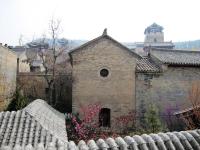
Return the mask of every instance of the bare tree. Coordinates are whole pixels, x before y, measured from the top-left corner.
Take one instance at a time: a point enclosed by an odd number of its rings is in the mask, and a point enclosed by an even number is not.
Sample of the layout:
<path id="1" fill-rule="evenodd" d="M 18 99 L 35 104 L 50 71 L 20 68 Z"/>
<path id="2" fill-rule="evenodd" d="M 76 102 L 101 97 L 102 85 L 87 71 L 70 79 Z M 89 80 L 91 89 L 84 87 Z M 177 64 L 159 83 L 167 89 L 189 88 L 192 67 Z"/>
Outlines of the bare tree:
<path id="1" fill-rule="evenodd" d="M 45 36 L 41 39 L 40 43 L 39 52 L 40 59 L 41 58 L 44 69 L 44 77 L 48 87 L 46 90 L 47 96 L 47 100 L 50 105 L 55 106 L 56 102 L 56 77 L 59 73 L 58 69 L 57 68 L 57 61 L 59 56 L 61 56 L 66 48 L 66 46 L 61 46 L 57 45 L 57 41 L 59 37 L 60 31 L 60 22 L 61 21 L 52 19 L 50 22 L 49 27 L 50 34 L 52 43 L 50 48 L 49 49 L 45 49 L 44 46 L 46 41 L 46 37 Z"/>
<path id="2" fill-rule="evenodd" d="M 189 89 L 188 99 L 191 105 L 191 107 L 183 111 L 179 114 L 181 118 L 182 118 L 186 125 L 187 129 L 192 129 L 199 128 L 200 126 L 200 82 L 196 82 L 194 83 L 193 83 L 190 90 Z"/>

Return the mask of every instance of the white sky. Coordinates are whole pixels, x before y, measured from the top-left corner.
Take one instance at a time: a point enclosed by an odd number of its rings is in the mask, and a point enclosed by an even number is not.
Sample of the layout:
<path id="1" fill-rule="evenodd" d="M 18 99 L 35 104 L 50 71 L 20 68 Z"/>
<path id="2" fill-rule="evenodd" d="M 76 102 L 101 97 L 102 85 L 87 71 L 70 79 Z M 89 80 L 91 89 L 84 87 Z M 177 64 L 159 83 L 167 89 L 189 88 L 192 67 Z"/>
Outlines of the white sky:
<path id="1" fill-rule="evenodd" d="M 48 27 L 49 21 L 52 17 L 60 19 L 63 32 L 60 36 L 71 39 L 81 39 L 90 40 L 102 34 L 104 28 L 108 28 L 108 34 L 112 36 L 115 39 L 122 42 L 127 42 L 144 41 L 144 29 L 148 26 L 155 22 L 164 27 L 165 40 L 180 41 L 200 39 L 200 0 L 0 0 L 0 42 L 9 44 L 10 45 L 17 45 L 20 35 L 22 34 L 25 42 L 29 41 L 40 36 L 45 33 L 48 33 Z"/>

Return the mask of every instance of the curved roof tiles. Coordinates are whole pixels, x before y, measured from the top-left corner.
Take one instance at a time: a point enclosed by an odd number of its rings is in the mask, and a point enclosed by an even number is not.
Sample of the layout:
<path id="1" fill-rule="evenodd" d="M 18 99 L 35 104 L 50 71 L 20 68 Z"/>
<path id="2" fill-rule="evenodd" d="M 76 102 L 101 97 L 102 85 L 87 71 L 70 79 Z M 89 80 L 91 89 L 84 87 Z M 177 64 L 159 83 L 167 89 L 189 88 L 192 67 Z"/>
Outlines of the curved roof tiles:
<path id="1" fill-rule="evenodd" d="M 196 66 L 200 66 L 200 52 L 198 51 L 194 51 L 178 50 L 174 50 L 158 49 L 152 49 L 150 53 L 159 60 L 165 64 L 174 65 L 182 65 Z"/>
<path id="2" fill-rule="evenodd" d="M 67 140 L 67 135 L 65 125 L 65 119 L 64 115 L 60 113 L 47 104 L 45 101 L 41 100 L 36 100 L 30 104 L 22 110 L 9 112 L 10 111 L 1 112 L 0 115 L 0 147 L 8 145 L 12 147 L 16 145 L 23 146 L 30 144 L 34 146 L 35 146 L 39 143 L 44 143 L 42 144 L 46 145 L 51 142 L 56 143 L 58 140 L 65 141 Z"/>
<path id="3" fill-rule="evenodd" d="M 46 144 L 43 142 L 41 142 L 34 146 L 29 143 L 30 144 L 24 145 L 15 145 L 13 149 L 10 145 L 5 145 L 1 146 L 1 150 L 12 150 L 10 149 L 19 150 L 25 149 L 29 150 L 33 149 L 38 150 L 45 150 L 43 149 L 50 150 L 129 150 L 127 149 L 134 150 L 200 150 L 200 130 L 189 130 L 191 131 L 172 132 L 153 134 L 153 133 L 148 135 L 146 134 L 140 135 L 142 136 L 136 135 L 132 136 L 127 136 L 123 138 L 121 137 L 114 138 L 110 137 L 106 139 L 98 139 L 97 141 L 91 140 L 87 141 L 87 142 L 82 140 L 77 143 L 77 144 L 72 141 L 67 141 L 63 143 L 62 141 L 58 140 L 56 143 L 52 142 Z"/>
<path id="4" fill-rule="evenodd" d="M 155 134 L 155 133 L 139 135 L 120 137 L 115 138 L 109 137 L 106 139 L 99 139 L 96 141 L 93 140 L 85 141 L 82 140 L 77 143 L 67 140 L 67 135 L 65 131 L 65 126 L 64 115 L 58 112 L 50 106 L 45 102 L 41 100 L 36 100 L 23 109 L 18 111 L 8 112 L 8 111 L 0 113 L 0 150 L 129 150 L 127 149 L 134 150 L 200 150 L 200 130 L 195 130 L 176 132 L 159 133 Z"/>
<path id="5" fill-rule="evenodd" d="M 162 71 L 160 67 L 154 62 L 149 58 L 148 57 L 144 57 L 141 59 L 137 60 L 136 71 L 136 72 L 143 73 L 160 73 Z"/>

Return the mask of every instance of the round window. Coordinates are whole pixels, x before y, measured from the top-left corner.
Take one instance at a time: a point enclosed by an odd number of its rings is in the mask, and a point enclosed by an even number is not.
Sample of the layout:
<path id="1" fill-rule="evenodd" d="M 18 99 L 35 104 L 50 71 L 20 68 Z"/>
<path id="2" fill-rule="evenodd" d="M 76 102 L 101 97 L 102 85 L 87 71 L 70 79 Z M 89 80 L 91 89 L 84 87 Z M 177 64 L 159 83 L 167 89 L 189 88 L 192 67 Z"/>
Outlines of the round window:
<path id="1" fill-rule="evenodd" d="M 107 77 L 109 75 L 109 71 L 107 69 L 103 69 L 100 71 L 100 75 L 103 77 Z"/>

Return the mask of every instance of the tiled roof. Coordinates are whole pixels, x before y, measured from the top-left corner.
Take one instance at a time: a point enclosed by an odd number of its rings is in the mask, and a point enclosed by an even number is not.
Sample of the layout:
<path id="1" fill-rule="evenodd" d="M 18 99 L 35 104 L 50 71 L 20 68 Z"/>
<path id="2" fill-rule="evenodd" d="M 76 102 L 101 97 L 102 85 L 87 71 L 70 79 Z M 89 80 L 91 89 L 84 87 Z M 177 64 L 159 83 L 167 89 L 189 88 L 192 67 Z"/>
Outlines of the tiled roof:
<path id="1" fill-rule="evenodd" d="M 42 144 L 46 145 L 51 142 L 55 144 L 59 141 L 63 141 L 63 142 L 67 141 L 67 136 L 65 124 L 65 119 L 64 115 L 60 113 L 47 104 L 45 101 L 39 99 L 34 101 L 22 110 L 9 112 L 10 111 L 1 112 L 0 115 L 0 147 L 8 145 L 14 147 L 15 145 L 24 146 L 30 144 L 34 146 L 35 146 L 39 143 L 44 143 Z"/>
<path id="2" fill-rule="evenodd" d="M 174 45 L 171 41 L 167 42 L 136 42 L 131 45 L 130 44 L 126 46 L 129 47 L 130 46 L 134 48 L 137 47 L 143 47 L 147 46 L 156 47 L 171 46 L 175 46 Z"/>
<path id="3" fill-rule="evenodd" d="M 90 140 L 86 142 L 82 140 L 76 145 L 75 142 L 67 140 L 67 137 L 65 125 L 65 116 L 54 109 L 42 100 L 36 100 L 30 104 L 22 110 L 10 112 L 0 112 L 0 150 L 65 150 L 126 150 L 187 150 L 200 150 L 200 130 L 195 130 L 176 132 L 159 133 L 155 134 L 152 133 L 148 135 L 147 134 L 121 137 L 114 138 L 110 137 L 106 139 Z"/>
<path id="4" fill-rule="evenodd" d="M 162 32 L 164 28 L 161 26 L 155 23 L 153 23 L 153 24 L 149 26 L 145 29 L 144 34 L 146 34 L 151 32 L 155 33 L 156 32 Z"/>
<path id="5" fill-rule="evenodd" d="M 191 112 L 192 115 L 194 110 L 195 110 L 195 111 L 200 109 L 200 105 L 196 104 L 195 106 L 191 106 L 185 109 L 175 112 L 174 115 L 178 115 L 176 116 L 181 115 L 182 115 L 182 114 Z"/>
<path id="6" fill-rule="evenodd" d="M 152 49 L 151 51 L 151 55 L 155 56 L 157 59 L 166 64 L 173 65 L 182 65 L 195 66 L 199 66 L 200 64 L 200 52 L 198 51 L 192 51 L 178 50 L 174 50 L 158 49 Z"/>
<path id="7" fill-rule="evenodd" d="M 161 72 L 161 70 L 159 66 L 157 65 L 151 60 L 147 57 L 145 57 L 143 58 L 138 60 L 137 63 L 136 70 L 137 72 L 146 73 L 144 72 L 153 73 L 157 73 Z"/>
<path id="8" fill-rule="evenodd" d="M 22 147 L 18 146 L 14 147 L 14 150 L 21 150 L 23 149 L 28 150 L 32 150 L 33 148 L 36 150 L 45 150 L 43 149 L 50 150 L 200 150 L 200 130 L 192 130 L 190 131 L 172 132 L 153 134 L 153 133 L 148 135 L 146 134 L 140 135 L 142 136 L 137 135 L 131 136 L 112 138 L 110 137 L 106 139 L 98 139 L 97 141 L 91 140 L 90 140 L 86 142 L 82 140 L 77 144 L 76 145 L 73 141 L 67 142 L 65 145 L 61 142 L 56 143 L 58 144 L 50 143 L 46 146 L 45 147 L 44 143 L 40 143 L 37 145 L 33 147 L 30 144 Z M 12 150 L 10 146 L 4 146 L 0 148 L 3 150 Z"/>

